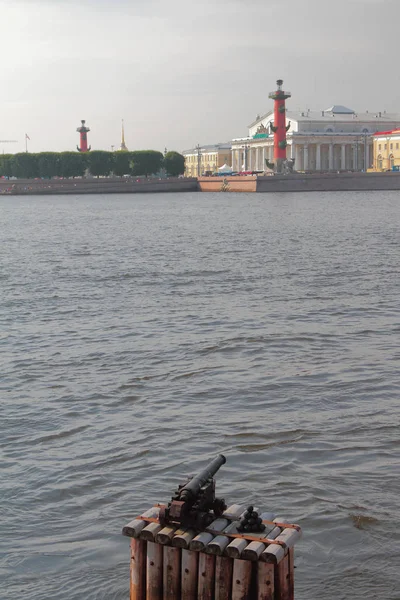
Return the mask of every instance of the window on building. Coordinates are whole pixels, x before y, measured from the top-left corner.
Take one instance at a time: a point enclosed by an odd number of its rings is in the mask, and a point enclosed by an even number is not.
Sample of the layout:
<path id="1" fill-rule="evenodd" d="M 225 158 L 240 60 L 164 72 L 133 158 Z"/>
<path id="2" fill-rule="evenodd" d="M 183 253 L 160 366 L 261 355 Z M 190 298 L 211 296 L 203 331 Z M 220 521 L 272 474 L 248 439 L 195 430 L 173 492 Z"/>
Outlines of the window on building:
<path id="1" fill-rule="evenodd" d="M 393 150 L 393 143 L 390 144 L 390 149 Z"/>
<path id="2" fill-rule="evenodd" d="M 396 143 L 396 149 L 399 149 L 399 143 Z"/>
<path id="3" fill-rule="evenodd" d="M 388 149 L 387 148 L 387 144 L 384 144 L 384 150 Z"/>
<path id="4" fill-rule="evenodd" d="M 382 168 L 383 164 L 382 157 L 380 154 L 377 158 L 377 169 L 378 171 L 382 171 Z"/>
<path id="5" fill-rule="evenodd" d="M 394 163 L 394 156 L 392 155 L 390 155 L 390 160 L 389 158 L 390 165 L 390 169 L 393 169 Z"/>

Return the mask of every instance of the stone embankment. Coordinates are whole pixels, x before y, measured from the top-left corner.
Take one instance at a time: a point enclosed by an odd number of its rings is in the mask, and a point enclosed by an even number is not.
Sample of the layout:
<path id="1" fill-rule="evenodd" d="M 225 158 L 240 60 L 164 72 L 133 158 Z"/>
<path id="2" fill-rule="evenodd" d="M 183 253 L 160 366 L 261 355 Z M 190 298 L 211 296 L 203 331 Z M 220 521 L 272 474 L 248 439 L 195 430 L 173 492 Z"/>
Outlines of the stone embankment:
<path id="1" fill-rule="evenodd" d="M 363 173 L 337 173 L 305 174 L 297 173 L 289 175 L 262 176 L 257 178 L 257 192 L 309 192 L 314 191 L 318 192 L 335 191 L 358 191 L 389 190 L 400 190 L 400 173 L 396 172 L 374 173 Z"/>
<path id="2" fill-rule="evenodd" d="M 400 190 L 400 173 L 395 172 L 375 173 L 330 173 L 312 174 L 294 173 L 290 175 L 250 176 L 206 177 L 198 178 L 200 191 L 209 192 L 213 191 L 240 192 L 286 192 L 359 191 L 382 190 Z"/>
<path id="3" fill-rule="evenodd" d="M 75 179 L 29 180 L 0 180 L 0 195 L 32 195 L 73 194 L 77 195 L 84 194 L 136 193 L 179 192 L 198 191 L 198 183 L 196 178 L 141 179 L 129 178 L 77 178 Z"/>
<path id="4" fill-rule="evenodd" d="M 24 180 L 0 180 L 0 195 L 18 195 L 87 194 L 134 193 L 184 192 L 290 192 L 362 191 L 383 190 L 400 190 L 400 173 L 392 172 L 385 173 L 333 173 L 309 174 L 295 173 L 291 175 L 257 176 L 253 175 L 243 176 L 184 178 L 154 179 L 116 178 L 84 179 Z"/>
<path id="5" fill-rule="evenodd" d="M 248 176 L 204 177 L 198 177 L 199 191 L 204 192 L 217 192 L 221 191 L 234 192 L 256 192 L 258 179 L 256 175 L 246 175 Z"/>

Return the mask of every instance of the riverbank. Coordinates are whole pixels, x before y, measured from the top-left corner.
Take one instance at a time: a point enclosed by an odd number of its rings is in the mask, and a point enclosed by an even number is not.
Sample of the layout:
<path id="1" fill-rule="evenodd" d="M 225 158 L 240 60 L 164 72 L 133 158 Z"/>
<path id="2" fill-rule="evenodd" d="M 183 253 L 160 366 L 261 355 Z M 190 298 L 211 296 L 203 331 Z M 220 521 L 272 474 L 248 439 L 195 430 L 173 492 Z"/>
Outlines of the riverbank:
<path id="1" fill-rule="evenodd" d="M 196 178 L 141 179 L 129 178 L 79 178 L 74 179 L 30 180 L 0 180 L 0 195 L 42 195 L 65 194 L 86 194 L 139 193 L 181 192 L 194 191 L 198 191 L 198 183 Z"/>
<path id="2" fill-rule="evenodd" d="M 315 192 L 338 191 L 386 191 L 400 190 L 400 173 L 392 172 L 384 173 L 326 173 L 314 174 L 295 173 L 290 175 L 209 177 L 189 178 L 150 179 L 120 178 L 95 178 L 39 180 L 0 180 L 0 195 L 104 194 L 124 193 L 199 192 Z"/>
<path id="3" fill-rule="evenodd" d="M 400 190 L 400 173 L 392 172 L 384 173 L 314 173 L 310 174 L 294 173 L 290 175 L 250 176 L 214 177 L 203 177 L 198 179 L 200 192 L 209 192 L 225 191 L 234 192 L 274 192 L 353 191 Z"/>

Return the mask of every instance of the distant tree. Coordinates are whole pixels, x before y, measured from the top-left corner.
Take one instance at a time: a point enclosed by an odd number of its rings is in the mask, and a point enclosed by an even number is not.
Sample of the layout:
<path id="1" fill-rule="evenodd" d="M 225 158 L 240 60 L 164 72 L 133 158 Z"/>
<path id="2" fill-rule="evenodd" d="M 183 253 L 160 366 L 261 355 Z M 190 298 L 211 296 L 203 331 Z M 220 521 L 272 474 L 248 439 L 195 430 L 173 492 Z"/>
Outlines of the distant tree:
<path id="1" fill-rule="evenodd" d="M 130 173 L 131 171 L 132 153 L 127 151 L 118 151 L 114 153 L 114 159 L 113 170 L 114 174 L 118 176 L 122 176 Z"/>
<path id="2" fill-rule="evenodd" d="M 66 178 L 79 176 L 82 177 L 85 173 L 87 166 L 87 157 L 86 153 L 83 153 L 67 151 L 59 154 L 59 175 Z"/>
<path id="3" fill-rule="evenodd" d="M 113 169 L 114 163 L 114 153 L 107 151 L 96 150 L 90 152 L 87 154 L 88 160 L 88 166 L 90 173 L 94 176 L 108 176 Z"/>
<path id="4" fill-rule="evenodd" d="M 39 176 L 45 178 L 51 178 L 59 175 L 60 169 L 60 153 L 50 152 L 43 152 L 37 154 L 37 160 L 38 166 Z"/>
<path id="5" fill-rule="evenodd" d="M 175 151 L 170 151 L 165 154 L 164 158 L 163 165 L 168 175 L 175 177 L 179 175 L 184 173 L 185 167 L 185 160 L 184 156 L 179 153 Z"/>
<path id="6" fill-rule="evenodd" d="M 13 176 L 13 167 L 14 155 L 8 154 L 4 154 L 0 155 L 0 177 L 9 177 Z"/>
<path id="7" fill-rule="evenodd" d="M 161 152 L 152 150 L 144 150 L 140 151 L 136 151 L 132 152 L 132 174 L 137 176 L 139 175 L 143 175 L 147 176 L 158 172 L 162 166 L 163 162 L 163 155 Z"/>
<path id="8" fill-rule="evenodd" d="M 37 155 L 32 153 L 16 153 L 13 158 L 13 175 L 18 178 L 37 178 L 39 174 Z"/>

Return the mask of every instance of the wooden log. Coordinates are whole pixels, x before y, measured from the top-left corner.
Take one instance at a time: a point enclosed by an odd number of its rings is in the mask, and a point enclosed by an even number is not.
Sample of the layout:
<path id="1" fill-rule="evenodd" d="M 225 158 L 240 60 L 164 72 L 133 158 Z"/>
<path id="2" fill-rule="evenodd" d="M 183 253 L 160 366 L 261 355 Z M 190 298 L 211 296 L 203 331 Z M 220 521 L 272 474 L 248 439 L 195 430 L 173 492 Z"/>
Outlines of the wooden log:
<path id="1" fill-rule="evenodd" d="M 229 557 L 235 559 L 239 559 L 243 551 L 248 545 L 248 541 L 242 538 L 234 538 L 225 549 L 225 554 Z"/>
<path id="2" fill-rule="evenodd" d="M 214 600 L 215 574 L 215 556 L 202 553 L 199 554 L 198 576 L 198 594 L 197 596 L 198 600 Z"/>
<path id="3" fill-rule="evenodd" d="M 224 533 L 237 533 L 237 526 L 239 525 L 240 519 L 243 515 L 245 511 L 241 505 L 234 505 L 225 511 L 224 515 L 229 514 L 236 519 L 232 522 L 228 523 L 227 527 L 225 527 L 221 534 L 215 537 L 209 542 L 205 548 L 205 552 L 217 555 L 222 556 L 225 549 L 228 545 L 232 538 L 224 535 Z"/>
<path id="4" fill-rule="evenodd" d="M 275 596 L 274 591 L 274 570 L 275 568 L 273 564 L 259 562 L 257 565 L 257 600 L 274 600 Z"/>
<path id="5" fill-rule="evenodd" d="M 229 506 L 224 512 L 222 516 L 227 519 L 230 520 L 238 520 L 243 513 L 245 512 L 245 508 L 243 505 L 235 504 L 230 506 Z"/>
<path id="6" fill-rule="evenodd" d="M 251 597 L 250 592 L 252 568 L 252 563 L 248 561 L 239 560 L 234 560 L 232 582 L 232 589 L 231 600 L 243 600 Z"/>
<path id="7" fill-rule="evenodd" d="M 271 512 L 264 512 L 260 514 L 260 517 L 263 519 L 261 520 L 272 521 L 276 518 L 276 514 Z"/>
<path id="8" fill-rule="evenodd" d="M 172 538 L 177 530 L 177 526 L 166 526 L 159 531 L 156 536 L 156 542 L 163 545 L 169 545 L 172 539 Z"/>
<path id="9" fill-rule="evenodd" d="M 241 557 L 243 560 L 258 561 L 261 554 L 266 548 L 266 545 L 260 541 L 261 542 L 251 541 L 242 552 Z"/>
<path id="10" fill-rule="evenodd" d="M 181 596 L 182 600 L 197 600 L 198 570 L 198 565 L 199 553 L 192 551 L 183 549 L 181 552 L 181 566 L 182 570 L 181 575 Z"/>
<path id="11" fill-rule="evenodd" d="M 260 538 L 260 541 L 253 541 L 246 546 L 243 550 L 241 555 L 241 559 L 246 560 L 254 561 L 258 561 L 261 554 L 266 548 L 266 544 L 262 542 L 264 538 L 274 539 L 269 537 L 269 533 L 274 531 L 273 536 L 275 536 L 279 534 L 281 530 L 273 525 L 271 524 L 266 524 L 264 532 L 257 534 L 250 534 L 253 536 L 255 535 Z M 263 513 L 262 518 L 266 520 L 272 520 L 276 516 L 272 513 Z"/>
<path id="12" fill-rule="evenodd" d="M 293 547 L 289 549 L 289 582 L 290 580 L 289 587 L 290 587 L 289 592 L 289 596 L 290 600 L 294 600 L 294 547 Z"/>
<path id="13" fill-rule="evenodd" d="M 288 549 L 292 548 L 301 536 L 301 532 L 300 532 L 295 529 L 291 528 L 287 528 L 282 531 L 275 539 L 282 542 L 286 545 L 286 548 L 280 545 L 276 544 L 270 544 L 262 553 L 260 558 L 264 561 L 273 563 L 278 564 L 284 557 L 288 553 Z"/>
<path id="14" fill-rule="evenodd" d="M 198 551 L 202 551 L 216 535 L 206 532 L 202 532 L 193 538 L 189 546 L 190 550 Z M 228 524 L 228 520 L 223 518 L 219 518 L 211 523 L 210 528 L 216 531 L 222 531 Z"/>
<path id="15" fill-rule="evenodd" d="M 276 597 L 280 600 L 292 600 L 291 595 L 290 579 L 289 566 L 289 555 L 287 554 L 279 563 L 275 568 L 275 587 Z"/>
<path id="16" fill-rule="evenodd" d="M 146 541 L 133 538 L 131 540 L 131 553 L 130 576 L 130 600 L 145 600 L 145 577 L 146 555 Z"/>
<path id="17" fill-rule="evenodd" d="M 139 537 L 147 541 L 154 542 L 158 533 L 162 528 L 162 526 L 158 523 L 151 523 L 148 525 L 140 532 Z"/>
<path id="18" fill-rule="evenodd" d="M 224 551 L 226 547 L 230 542 L 230 538 L 226 536 L 222 535 L 218 535 L 210 541 L 208 545 L 205 548 L 205 552 L 209 554 L 217 555 L 218 556 L 222 556 Z"/>
<path id="19" fill-rule="evenodd" d="M 163 546 L 163 598 L 172 600 L 180 597 L 181 572 L 180 549 L 167 546 Z"/>
<path id="20" fill-rule="evenodd" d="M 128 525 L 124 527 L 122 531 L 123 535 L 130 537 L 137 537 L 140 533 L 146 526 L 148 524 L 144 520 L 140 519 L 135 519 L 128 524 Z M 159 514 L 159 507 L 153 507 L 142 514 L 143 517 L 153 518 L 157 518 Z"/>
<path id="21" fill-rule="evenodd" d="M 230 557 L 236 559 L 241 558 L 243 551 L 250 545 L 248 541 L 242 538 L 234 538 L 225 549 L 225 554 Z M 269 539 L 273 539 L 278 536 L 281 532 L 281 528 L 277 527 L 273 527 L 271 524 L 272 531 L 268 532 L 268 528 L 263 532 L 259 534 L 250 534 L 253 535 L 257 535 L 261 539 L 266 537 L 266 534 Z M 236 528 L 230 531 L 230 528 L 228 528 L 224 531 L 229 531 L 233 533 L 237 531 Z M 263 551 L 261 548 L 261 556 Z"/>
<path id="22" fill-rule="evenodd" d="M 188 549 L 191 541 L 196 535 L 196 532 L 192 530 L 188 530 L 183 533 L 177 535 L 175 534 L 172 539 L 172 546 L 175 547 L 186 549 Z"/>
<path id="23" fill-rule="evenodd" d="M 163 545 L 168 545 L 171 543 L 174 536 L 183 534 L 186 530 L 182 529 L 178 529 L 177 526 L 166 526 L 159 531 L 156 536 L 156 541 Z"/>
<path id="24" fill-rule="evenodd" d="M 231 600 L 232 581 L 233 569 L 233 560 L 229 558 L 225 557 L 217 556 L 216 560 L 215 583 L 215 600 Z"/>
<path id="25" fill-rule="evenodd" d="M 146 600 L 163 600 L 163 549 L 161 545 L 152 542 L 148 542 L 147 545 L 146 574 Z"/>
<path id="26" fill-rule="evenodd" d="M 282 532 L 283 531 L 281 527 L 274 527 L 268 534 L 268 538 L 271 539 L 276 539 Z M 261 561 L 270 562 L 268 553 L 267 552 L 267 548 L 272 546 L 270 545 L 261 553 L 260 558 Z M 273 520 L 280 523 L 286 523 L 285 519 L 281 518 L 277 518 Z M 273 559 L 272 562 L 276 562 Z"/>

